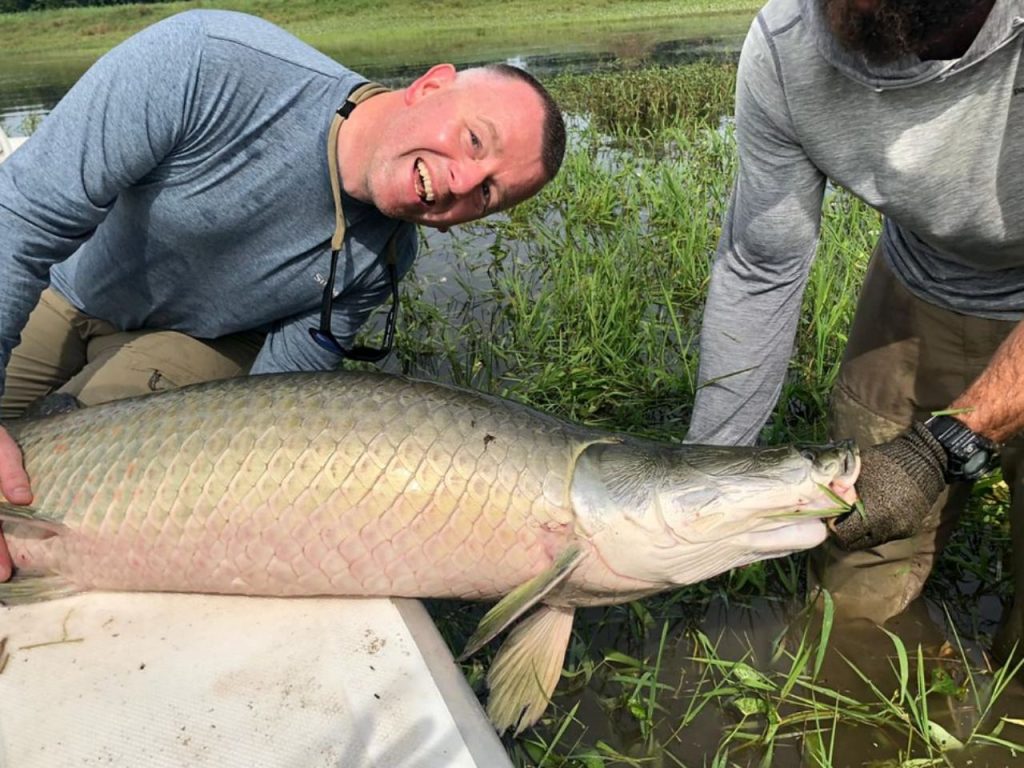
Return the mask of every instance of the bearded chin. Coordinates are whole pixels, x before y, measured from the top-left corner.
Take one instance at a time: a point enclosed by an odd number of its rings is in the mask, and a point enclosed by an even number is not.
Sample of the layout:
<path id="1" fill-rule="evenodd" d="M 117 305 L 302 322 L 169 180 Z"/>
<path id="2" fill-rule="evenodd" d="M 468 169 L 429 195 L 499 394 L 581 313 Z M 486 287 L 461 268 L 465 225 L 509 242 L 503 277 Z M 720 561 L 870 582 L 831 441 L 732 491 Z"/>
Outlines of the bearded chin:
<path id="1" fill-rule="evenodd" d="M 871 9 L 861 9 L 851 0 L 823 0 L 826 16 L 833 34 L 841 45 L 851 52 L 861 54 L 869 61 L 876 64 L 891 63 L 912 52 L 907 26 L 907 21 L 903 14 L 891 8 L 889 3 L 884 0 Z"/>
<path id="2" fill-rule="evenodd" d="M 851 0 L 821 0 L 827 21 L 835 37 L 842 46 L 852 52 L 861 54 L 869 61 L 876 64 L 890 63 L 910 54 L 920 54 L 927 46 L 927 42 L 957 27 L 977 4 L 976 0 Z"/>

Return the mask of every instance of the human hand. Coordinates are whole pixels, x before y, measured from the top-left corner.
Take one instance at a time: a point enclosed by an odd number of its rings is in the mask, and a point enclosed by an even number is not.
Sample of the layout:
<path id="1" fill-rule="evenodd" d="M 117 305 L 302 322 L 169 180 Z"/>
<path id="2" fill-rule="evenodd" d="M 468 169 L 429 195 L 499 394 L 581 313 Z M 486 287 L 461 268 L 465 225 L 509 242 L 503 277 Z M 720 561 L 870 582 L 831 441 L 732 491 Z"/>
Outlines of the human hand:
<path id="1" fill-rule="evenodd" d="M 912 535 L 945 487 L 946 452 L 922 422 L 914 422 L 908 429 L 890 441 L 867 449 L 861 453 L 861 471 L 855 486 L 860 502 L 857 509 L 831 522 L 830 527 L 835 543 L 844 550 L 860 550 Z"/>
<path id="2" fill-rule="evenodd" d="M 21 450 L 13 439 L 4 428 L 0 425 L 0 493 L 10 503 L 24 505 L 31 503 L 32 495 L 29 479 L 24 467 Z M 8 548 L 0 529 L 0 582 L 9 580 L 12 570 L 12 563 Z"/>

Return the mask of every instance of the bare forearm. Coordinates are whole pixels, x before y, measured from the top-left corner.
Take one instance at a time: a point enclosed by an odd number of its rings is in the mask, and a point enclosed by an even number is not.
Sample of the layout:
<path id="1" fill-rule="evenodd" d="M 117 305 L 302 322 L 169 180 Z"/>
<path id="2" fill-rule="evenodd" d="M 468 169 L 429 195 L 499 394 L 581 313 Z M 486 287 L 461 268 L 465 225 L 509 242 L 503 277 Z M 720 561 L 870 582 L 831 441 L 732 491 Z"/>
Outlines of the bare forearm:
<path id="1" fill-rule="evenodd" d="M 1011 333 L 998 349 L 987 367 L 977 379 L 950 405 L 950 409 L 965 409 L 964 413 L 957 413 L 956 417 L 974 431 L 998 442 L 1004 442 L 1019 432 L 1024 431 L 1024 322 L 1021 322 Z"/>

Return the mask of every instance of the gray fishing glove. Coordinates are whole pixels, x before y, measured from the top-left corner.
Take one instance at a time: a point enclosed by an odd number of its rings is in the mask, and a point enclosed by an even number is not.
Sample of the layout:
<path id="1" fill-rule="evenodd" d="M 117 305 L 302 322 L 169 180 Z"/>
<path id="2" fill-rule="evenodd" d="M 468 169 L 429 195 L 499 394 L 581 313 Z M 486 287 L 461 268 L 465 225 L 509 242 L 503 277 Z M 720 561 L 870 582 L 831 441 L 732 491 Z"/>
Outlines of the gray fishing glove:
<path id="1" fill-rule="evenodd" d="M 921 522 L 945 487 L 946 452 L 922 422 L 914 422 L 908 429 L 892 440 L 867 449 L 861 455 L 861 471 L 855 487 L 863 506 L 837 519 L 830 525 L 835 543 L 844 550 L 857 550 L 871 547 L 896 539 L 908 537 L 916 532 Z"/>

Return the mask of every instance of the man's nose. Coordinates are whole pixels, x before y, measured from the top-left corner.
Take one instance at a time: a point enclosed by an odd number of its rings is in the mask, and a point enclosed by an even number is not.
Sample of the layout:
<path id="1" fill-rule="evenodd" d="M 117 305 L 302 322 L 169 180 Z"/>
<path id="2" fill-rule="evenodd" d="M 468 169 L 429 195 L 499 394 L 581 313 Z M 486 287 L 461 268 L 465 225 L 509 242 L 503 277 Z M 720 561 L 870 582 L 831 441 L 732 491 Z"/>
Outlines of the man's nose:
<path id="1" fill-rule="evenodd" d="M 450 189 L 453 194 L 461 197 L 472 193 L 477 190 L 488 174 L 482 164 L 471 160 L 465 160 L 454 164 L 450 168 Z"/>

